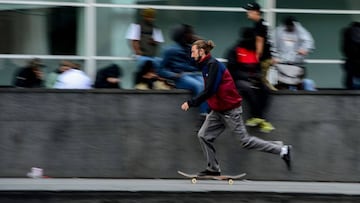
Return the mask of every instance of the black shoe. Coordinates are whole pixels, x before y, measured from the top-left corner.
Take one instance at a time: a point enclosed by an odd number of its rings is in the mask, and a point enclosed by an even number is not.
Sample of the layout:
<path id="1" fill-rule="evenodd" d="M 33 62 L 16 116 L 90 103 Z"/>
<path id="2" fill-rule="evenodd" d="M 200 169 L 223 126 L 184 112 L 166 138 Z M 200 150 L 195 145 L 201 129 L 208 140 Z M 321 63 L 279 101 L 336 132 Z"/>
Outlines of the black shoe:
<path id="1" fill-rule="evenodd" d="M 217 171 L 210 171 L 206 169 L 207 170 L 202 171 L 197 174 L 199 176 L 220 176 L 221 173 Z"/>
<path id="2" fill-rule="evenodd" d="M 286 147 L 287 147 L 287 153 L 283 155 L 282 154 L 282 159 L 283 159 L 286 165 L 288 170 L 291 171 L 291 150 L 292 146 L 288 145 L 283 146 Z"/>

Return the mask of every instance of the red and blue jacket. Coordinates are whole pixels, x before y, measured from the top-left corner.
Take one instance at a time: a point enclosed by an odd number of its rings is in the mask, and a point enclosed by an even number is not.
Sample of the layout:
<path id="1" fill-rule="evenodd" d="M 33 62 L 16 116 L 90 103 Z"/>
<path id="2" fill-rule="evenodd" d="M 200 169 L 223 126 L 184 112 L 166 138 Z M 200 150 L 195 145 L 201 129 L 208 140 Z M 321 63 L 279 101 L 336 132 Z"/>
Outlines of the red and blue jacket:
<path id="1" fill-rule="evenodd" d="M 218 61 L 209 54 L 198 64 L 202 72 L 204 78 L 205 86 L 204 90 L 200 94 L 188 101 L 190 107 L 194 106 L 198 106 L 202 103 L 206 101 L 212 110 L 221 112 L 230 110 L 241 106 L 242 97 L 239 95 L 232 77 L 227 69 L 224 64 Z"/>

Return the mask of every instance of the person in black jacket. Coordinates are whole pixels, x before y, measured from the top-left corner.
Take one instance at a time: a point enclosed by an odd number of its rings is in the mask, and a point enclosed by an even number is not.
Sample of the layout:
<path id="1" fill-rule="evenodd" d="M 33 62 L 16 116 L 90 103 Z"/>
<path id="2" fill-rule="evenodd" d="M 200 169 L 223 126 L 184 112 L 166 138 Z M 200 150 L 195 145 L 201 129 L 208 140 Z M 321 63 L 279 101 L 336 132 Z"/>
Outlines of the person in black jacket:
<path id="1" fill-rule="evenodd" d="M 122 71 L 120 67 L 116 64 L 112 64 L 108 66 L 101 69 L 97 72 L 96 78 L 94 86 L 96 88 L 121 88 L 121 83 L 120 78 L 122 75 Z"/>
<path id="2" fill-rule="evenodd" d="M 43 72 L 40 68 L 45 66 L 41 61 L 39 58 L 35 58 L 29 61 L 27 66 L 20 69 L 16 72 L 13 84 L 15 87 L 26 88 L 38 88 L 43 87 Z"/>
<path id="3" fill-rule="evenodd" d="M 271 131 L 275 129 L 272 124 L 265 119 L 265 113 L 269 104 L 270 94 L 270 89 L 265 84 L 262 79 L 261 67 L 258 59 L 256 55 L 255 38 L 255 32 L 253 28 L 245 27 L 240 30 L 240 38 L 236 44 L 229 50 L 226 57 L 228 61 L 227 66 L 234 80 L 239 93 L 244 96 L 250 107 L 250 118 L 246 121 L 246 125 L 252 127 L 259 126 L 261 132 L 269 133 Z"/>
<path id="4" fill-rule="evenodd" d="M 342 33 L 342 51 L 345 57 L 344 72 L 345 70 L 345 78 L 344 83 L 347 89 L 360 89 L 360 22 L 352 22 L 349 26 L 344 29 Z"/>

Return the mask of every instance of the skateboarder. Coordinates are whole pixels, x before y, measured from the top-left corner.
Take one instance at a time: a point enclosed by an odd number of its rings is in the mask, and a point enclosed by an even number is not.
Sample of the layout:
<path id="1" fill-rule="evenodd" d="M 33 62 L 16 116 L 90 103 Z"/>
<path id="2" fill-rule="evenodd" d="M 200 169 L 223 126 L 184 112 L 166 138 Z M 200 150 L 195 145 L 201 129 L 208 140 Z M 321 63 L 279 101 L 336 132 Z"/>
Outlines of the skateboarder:
<path id="1" fill-rule="evenodd" d="M 185 102 L 181 106 L 182 110 L 186 111 L 191 107 L 197 106 L 206 100 L 211 110 L 198 133 L 199 140 L 203 151 L 207 160 L 207 168 L 203 171 L 202 171 L 197 174 L 201 176 L 214 175 L 220 175 L 221 173 L 220 167 L 216 158 L 214 142 L 219 135 L 228 127 L 232 132 L 240 141 L 245 149 L 255 149 L 261 151 L 279 155 L 285 162 L 289 170 L 291 169 L 291 158 L 290 153 L 291 147 L 288 145 L 278 145 L 272 142 L 265 141 L 261 139 L 248 134 L 242 119 L 242 109 L 241 104 L 242 98 L 239 94 L 232 78 L 229 72 L 222 63 L 218 61 L 211 55 L 210 51 L 214 48 L 215 44 L 210 40 L 199 40 L 192 43 L 191 56 L 197 63 L 198 67 L 202 72 L 205 83 L 205 90 L 195 97 Z"/>

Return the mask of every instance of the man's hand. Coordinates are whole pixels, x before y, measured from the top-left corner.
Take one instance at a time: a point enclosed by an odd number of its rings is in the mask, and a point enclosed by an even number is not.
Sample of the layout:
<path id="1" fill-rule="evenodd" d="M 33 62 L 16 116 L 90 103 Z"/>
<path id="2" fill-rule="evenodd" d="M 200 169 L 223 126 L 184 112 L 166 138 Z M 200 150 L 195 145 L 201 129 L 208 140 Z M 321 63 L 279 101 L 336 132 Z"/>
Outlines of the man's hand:
<path id="1" fill-rule="evenodd" d="M 303 55 L 304 55 L 304 56 L 308 54 L 308 51 L 301 49 L 299 51 L 298 49 L 298 54 Z"/>
<path id="2" fill-rule="evenodd" d="M 187 111 L 189 108 L 188 102 L 184 102 L 181 106 L 181 109 L 185 111 Z"/>

